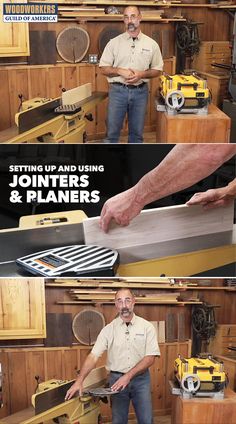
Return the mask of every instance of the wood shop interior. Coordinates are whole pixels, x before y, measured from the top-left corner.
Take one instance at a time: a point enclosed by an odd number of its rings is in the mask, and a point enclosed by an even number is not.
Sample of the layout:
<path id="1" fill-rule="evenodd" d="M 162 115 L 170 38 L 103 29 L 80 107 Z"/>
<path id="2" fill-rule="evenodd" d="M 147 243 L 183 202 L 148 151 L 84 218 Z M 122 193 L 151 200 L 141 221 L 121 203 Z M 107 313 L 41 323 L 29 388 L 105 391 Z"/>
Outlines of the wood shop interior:
<path id="1" fill-rule="evenodd" d="M 212 424 L 235 423 L 236 401 L 236 320 L 235 314 L 236 302 L 236 279 L 208 278 L 175 279 L 169 278 L 69 279 L 21 278 L 15 279 L 0 279 L 1 300 L 0 319 L 0 424 L 67 423 L 97 424 L 111 422 L 111 413 L 110 402 L 105 403 L 99 398 L 92 395 L 89 390 L 104 386 L 106 379 L 105 354 L 99 359 L 96 369 L 89 374 L 84 386 L 88 391 L 86 395 L 65 401 L 65 391 L 76 377 L 77 373 L 96 340 L 101 329 L 116 317 L 117 312 L 114 306 L 115 291 L 123 287 L 132 289 L 136 299 L 135 313 L 152 323 L 155 328 L 161 354 L 150 368 L 151 378 L 151 388 L 154 422 L 164 424 Z M 129 423 L 136 423 L 132 406 L 129 411 Z"/>
<path id="2" fill-rule="evenodd" d="M 159 78 L 152 79 L 149 84 L 149 97 L 144 130 L 144 142 L 174 143 L 183 142 L 231 142 L 236 140 L 236 87 L 235 83 L 236 41 L 235 1 L 201 0 L 160 0 L 136 1 L 116 0 L 111 2 L 104 0 L 82 0 L 78 2 L 71 0 L 58 1 L 58 22 L 32 22 L 28 23 L 4 22 L 1 15 L 0 66 L 1 91 L 0 102 L 1 113 L 0 126 L 0 141 L 13 143 L 22 142 L 98 142 L 104 139 L 106 131 L 106 121 L 108 84 L 99 67 L 99 60 L 108 40 L 124 32 L 123 11 L 125 6 L 134 4 L 140 7 L 142 16 L 141 31 L 158 42 L 163 56 L 165 77 L 161 83 Z M 74 89 L 80 87 L 79 96 L 82 106 L 73 121 L 64 115 L 56 116 L 49 127 L 47 114 L 40 116 L 40 121 L 36 121 L 31 109 L 42 106 L 42 102 L 55 100 L 54 109 L 62 96 L 62 102 L 66 103 L 63 91 Z M 179 75 L 185 72 L 184 81 L 195 78 L 192 73 L 195 72 L 199 87 L 207 81 L 208 92 L 207 99 L 212 102 L 208 105 L 207 114 L 200 114 L 200 104 L 196 99 L 202 94 L 195 90 L 194 97 L 188 93 L 188 88 Z M 167 86 L 168 77 L 178 75 L 176 81 L 178 94 Z M 125 121 L 120 142 L 127 142 L 127 122 Z M 72 47 L 71 38 L 76 41 L 76 49 Z M 191 106 L 192 113 L 184 113 Z"/>

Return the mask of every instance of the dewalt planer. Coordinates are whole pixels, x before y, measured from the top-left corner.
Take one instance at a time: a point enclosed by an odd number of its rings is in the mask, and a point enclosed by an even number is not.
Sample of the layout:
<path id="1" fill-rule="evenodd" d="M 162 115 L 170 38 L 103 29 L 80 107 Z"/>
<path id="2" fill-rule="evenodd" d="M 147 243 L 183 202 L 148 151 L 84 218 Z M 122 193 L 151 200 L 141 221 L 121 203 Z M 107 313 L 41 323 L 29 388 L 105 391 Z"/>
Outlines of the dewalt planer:
<path id="1" fill-rule="evenodd" d="M 169 114 L 185 113 L 206 114 L 208 113 L 208 105 L 211 100 L 210 92 L 207 86 L 207 81 L 194 74 L 190 75 L 178 75 L 178 74 L 171 76 L 167 74 L 163 74 L 160 78 L 160 99 L 156 101 L 157 111 L 165 111 Z"/>
<path id="2" fill-rule="evenodd" d="M 189 398 L 194 396 L 199 397 L 211 397 L 221 399 L 224 397 L 224 389 L 227 384 L 227 377 L 224 371 L 224 367 L 223 362 L 218 361 L 214 357 L 210 355 L 188 358 L 184 358 L 179 355 L 174 364 L 174 370 L 175 382 L 178 384 L 172 392 L 174 394 L 179 394 L 186 398 Z"/>

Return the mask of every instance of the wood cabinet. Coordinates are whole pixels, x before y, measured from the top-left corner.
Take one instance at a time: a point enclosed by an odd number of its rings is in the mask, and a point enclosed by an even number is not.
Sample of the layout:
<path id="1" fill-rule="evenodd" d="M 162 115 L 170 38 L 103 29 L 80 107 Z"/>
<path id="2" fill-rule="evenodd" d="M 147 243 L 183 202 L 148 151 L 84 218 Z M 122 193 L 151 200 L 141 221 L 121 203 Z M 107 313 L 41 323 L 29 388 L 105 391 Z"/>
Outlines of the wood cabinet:
<path id="1" fill-rule="evenodd" d="M 9 1 L 0 0 L 0 31 L 1 35 L 0 40 L 0 57 L 26 56 L 29 56 L 30 52 L 29 47 L 29 27 L 28 23 L 14 23 L 8 22 L 10 23 L 3 22 L 3 3 L 9 3 Z M 27 0 L 17 0 L 13 3 L 27 3 Z"/>
<path id="2" fill-rule="evenodd" d="M 24 278 L 20 279 L 4 279 L 0 280 L 0 296 L 1 300 L 0 305 L 0 340 L 26 339 L 42 338 L 46 337 L 46 332 L 45 319 L 46 315 L 45 310 L 45 293 L 44 280 L 41 278 Z"/>
<path id="3" fill-rule="evenodd" d="M 208 424 L 212 423 L 217 424 L 235 424 L 236 404 L 236 394 L 230 389 L 226 389 L 225 394 L 225 398 L 221 400 L 217 400 L 210 398 L 202 398 L 184 399 L 180 396 L 175 396 L 174 405 L 172 411 L 172 417 L 171 424 Z"/>

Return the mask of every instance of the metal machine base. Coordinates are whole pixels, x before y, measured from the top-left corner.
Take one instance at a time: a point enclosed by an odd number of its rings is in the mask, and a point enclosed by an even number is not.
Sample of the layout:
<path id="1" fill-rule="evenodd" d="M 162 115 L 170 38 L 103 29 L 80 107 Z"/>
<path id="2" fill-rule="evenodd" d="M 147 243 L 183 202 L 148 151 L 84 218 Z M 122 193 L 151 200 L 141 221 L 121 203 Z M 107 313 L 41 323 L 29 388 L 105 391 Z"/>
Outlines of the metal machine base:
<path id="1" fill-rule="evenodd" d="M 184 399 L 190 399 L 202 397 L 206 398 L 206 397 L 218 400 L 220 400 L 224 399 L 224 390 L 222 390 L 218 392 L 207 392 L 199 391 L 192 393 L 186 391 L 181 388 L 180 387 L 175 381 L 169 381 L 170 389 L 172 394 L 175 395 L 181 396 Z"/>
<path id="2" fill-rule="evenodd" d="M 162 102 L 158 99 L 155 100 L 156 110 L 160 112 L 165 112 L 169 115 L 186 114 L 205 115 L 209 114 L 208 113 L 208 105 L 201 108 L 187 108 L 183 107 L 179 110 L 168 107 L 168 105 L 161 103 Z"/>

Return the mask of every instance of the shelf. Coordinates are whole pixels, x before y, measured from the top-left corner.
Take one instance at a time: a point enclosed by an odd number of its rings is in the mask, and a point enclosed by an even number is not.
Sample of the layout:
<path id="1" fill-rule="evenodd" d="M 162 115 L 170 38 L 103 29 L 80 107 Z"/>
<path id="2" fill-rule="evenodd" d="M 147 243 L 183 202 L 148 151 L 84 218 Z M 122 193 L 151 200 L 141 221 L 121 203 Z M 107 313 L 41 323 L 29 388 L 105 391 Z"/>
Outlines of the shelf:
<path id="1" fill-rule="evenodd" d="M 181 306 L 190 305 L 201 304 L 204 302 L 196 301 L 197 302 L 191 301 L 187 302 L 189 301 L 184 302 L 180 301 L 172 301 L 174 302 L 168 301 L 153 301 L 155 300 L 149 301 L 140 301 L 136 299 L 135 305 L 140 305 L 170 305 Z M 86 305 L 91 304 L 89 305 L 99 304 L 103 305 L 104 304 L 110 304 L 114 305 L 114 301 L 104 300 L 103 301 L 99 300 L 84 301 L 80 300 L 82 301 L 60 301 L 54 302 L 58 305 L 73 305 L 82 304 Z"/>
<path id="2" fill-rule="evenodd" d="M 182 291 L 191 290 L 206 290 L 223 291 L 236 292 L 236 288 L 214 286 L 216 287 L 208 286 L 189 286 L 185 285 L 181 286 L 175 285 L 169 285 L 154 283 L 134 283 L 136 282 L 131 283 L 125 282 L 126 283 L 118 282 L 100 282 L 102 283 L 87 282 L 89 283 L 72 281 L 70 282 L 58 283 L 46 283 L 46 287 L 67 288 L 82 288 L 80 287 L 87 288 L 85 287 L 94 288 L 112 288 L 116 289 L 124 287 L 127 288 L 139 289 L 174 290 Z"/>
<path id="3" fill-rule="evenodd" d="M 189 288 L 186 286 L 169 285 L 150 283 L 127 283 L 123 284 L 118 282 L 116 283 L 84 283 L 76 284 L 76 282 L 69 282 L 67 283 L 46 283 L 46 287 L 68 288 L 79 288 L 83 287 L 83 288 L 87 287 L 94 288 L 112 288 L 116 289 L 120 288 L 153 289 L 157 289 L 176 290 L 183 291 Z"/>
<path id="4" fill-rule="evenodd" d="M 88 13 L 86 12 L 78 12 L 80 11 L 72 12 L 67 11 L 62 14 L 59 12 L 58 16 L 58 20 L 61 21 L 65 20 L 74 21 L 85 21 L 90 22 L 88 21 L 105 22 L 123 22 L 123 15 L 121 14 L 104 14 L 93 12 Z M 142 22 L 157 22 L 166 23 L 173 22 L 186 21 L 186 19 L 182 18 L 162 18 L 158 15 L 157 17 L 144 15 L 142 18 Z"/>

